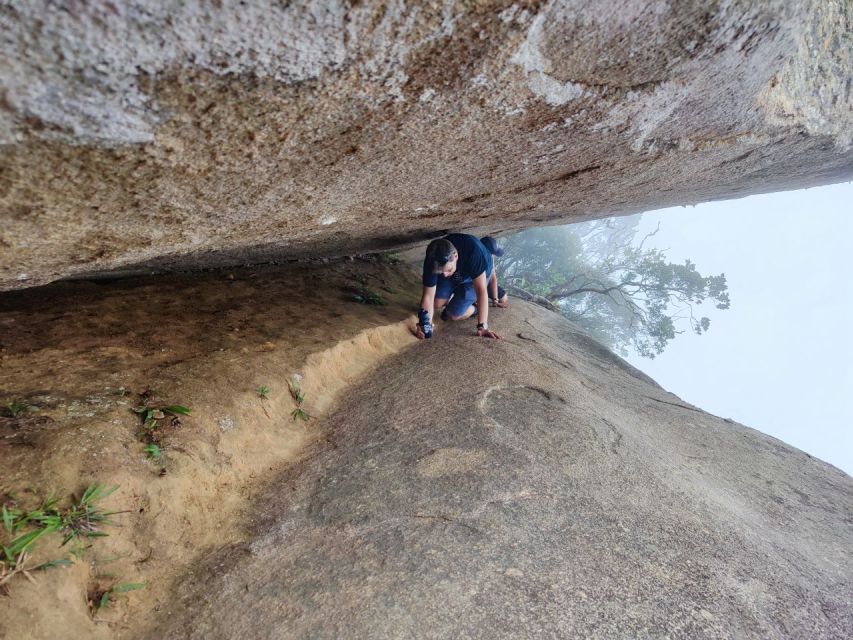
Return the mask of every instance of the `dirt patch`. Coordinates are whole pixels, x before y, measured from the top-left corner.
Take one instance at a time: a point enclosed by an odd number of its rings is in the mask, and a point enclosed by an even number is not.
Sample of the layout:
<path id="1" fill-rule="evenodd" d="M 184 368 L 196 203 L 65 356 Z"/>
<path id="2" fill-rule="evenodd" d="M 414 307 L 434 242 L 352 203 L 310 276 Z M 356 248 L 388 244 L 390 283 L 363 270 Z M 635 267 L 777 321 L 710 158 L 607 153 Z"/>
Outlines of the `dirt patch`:
<path id="1" fill-rule="evenodd" d="M 0 488 L 5 500 L 34 501 L 53 491 L 61 500 L 95 482 L 120 488 L 103 502 L 106 508 L 128 512 L 114 516 L 109 537 L 93 539 L 72 566 L 34 572 L 34 584 L 19 576 L 9 583 L 10 597 L 0 597 L 0 635 L 7 637 L 123 637 L 137 633 L 146 620 L 155 621 L 176 577 L 206 551 L 243 539 L 246 507 L 266 478 L 304 455 L 306 445 L 324 438 L 323 418 L 349 385 L 388 356 L 416 342 L 409 331 L 419 293 L 415 275 L 404 267 L 370 259 L 318 265 L 272 266 L 106 282 L 66 282 L 0 297 L 0 407 Z M 30 560 L 33 565 L 69 554 L 59 535 L 42 539 Z M 116 595 L 93 615 L 87 601 L 116 585 L 145 583 L 145 587 Z M 302 399 L 298 403 L 287 383 L 293 381 Z M 367 291 L 375 304 L 358 303 Z M 173 408 L 189 407 L 188 416 Z"/>

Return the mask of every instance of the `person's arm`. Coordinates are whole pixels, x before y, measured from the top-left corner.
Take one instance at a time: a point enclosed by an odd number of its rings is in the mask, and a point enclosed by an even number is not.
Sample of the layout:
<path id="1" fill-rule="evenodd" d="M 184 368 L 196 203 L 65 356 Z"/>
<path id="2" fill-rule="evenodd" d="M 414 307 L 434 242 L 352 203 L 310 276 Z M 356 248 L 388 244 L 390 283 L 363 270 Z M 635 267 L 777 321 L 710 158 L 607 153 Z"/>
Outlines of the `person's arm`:
<path id="1" fill-rule="evenodd" d="M 431 324 L 434 313 L 434 305 L 436 289 L 436 286 L 424 286 L 421 302 L 421 308 L 427 312 L 427 318 Z M 420 323 L 417 326 L 416 336 L 420 339 L 423 339 L 427 337 Z"/>
<path id="2" fill-rule="evenodd" d="M 502 308 L 506 308 L 509 306 L 507 302 L 503 302 L 499 297 L 499 290 L 497 279 L 496 270 L 494 270 L 489 283 L 489 296 L 494 303 L 496 307 Z"/>
<path id="3" fill-rule="evenodd" d="M 423 292 L 420 306 L 428 312 L 429 319 L 432 320 L 434 312 L 434 303 L 436 291 L 436 286 L 423 286 Z"/>
<path id="4" fill-rule="evenodd" d="M 489 306 L 487 288 L 487 280 L 484 272 L 475 278 L 473 282 L 474 288 L 477 298 L 478 327 L 477 332 L 477 336 L 500 339 L 500 336 L 488 329 L 488 320 Z"/>
<path id="5" fill-rule="evenodd" d="M 493 269 L 489 283 L 489 296 L 491 299 L 496 301 L 498 298 L 498 286 L 497 281 L 496 270 Z"/>

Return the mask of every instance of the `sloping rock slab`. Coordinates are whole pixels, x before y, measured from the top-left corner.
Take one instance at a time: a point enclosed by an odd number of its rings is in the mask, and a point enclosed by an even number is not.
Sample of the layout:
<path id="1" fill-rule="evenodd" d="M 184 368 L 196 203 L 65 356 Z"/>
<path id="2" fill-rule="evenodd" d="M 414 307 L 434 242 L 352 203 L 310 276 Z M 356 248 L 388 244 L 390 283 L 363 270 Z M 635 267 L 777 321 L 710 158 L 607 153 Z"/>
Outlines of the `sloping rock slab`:
<path id="1" fill-rule="evenodd" d="M 853 636 L 853 481 L 848 475 L 779 441 L 686 404 L 589 340 L 556 314 L 518 302 L 492 322 L 507 338 L 498 343 L 472 337 L 467 323 L 453 326 L 395 359 L 353 393 L 330 422 L 328 442 L 304 463 L 283 476 L 258 500 L 254 539 L 216 554 L 177 590 L 182 595 L 160 612 L 161 627 L 150 637 L 185 638 L 463 638 L 764 637 L 843 638 Z"/>

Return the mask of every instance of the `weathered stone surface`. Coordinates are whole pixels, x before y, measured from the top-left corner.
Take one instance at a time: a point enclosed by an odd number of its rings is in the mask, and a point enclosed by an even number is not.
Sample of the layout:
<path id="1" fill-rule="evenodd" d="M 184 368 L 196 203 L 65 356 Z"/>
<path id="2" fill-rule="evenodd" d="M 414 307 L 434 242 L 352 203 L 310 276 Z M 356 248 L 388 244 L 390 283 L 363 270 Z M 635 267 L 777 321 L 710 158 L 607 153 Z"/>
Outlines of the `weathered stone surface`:
<path id="1" fill-rule="evenodd" d="M 688 2 L 449 2 L 437 3 L 296 1 L 196 3 L 144 1 L 47 3 L 0 3 L 0 150 L 0 289 L 29 286 L 76 274 L 147 267 L 194 266 L 353 252 L 398 246 L 450 229 L 502 230 L 847 179 L 853 174 L 851 87 L 851 4 L 849 0 Z"/>
<path id="2" fill-rule="evenodd" d="M 647 638 L 849 638 L 853 633 L 853 480 L 844 473 L 770 437 L 689 406 L 580 333 L 558 315 L 519 301 L 492 321 L 507 338 L 499 343 L 471 337 L 469 326 L 443 327 L 436 338 L 396 357 L 351 394 L 342 409 L 330 419 L 328 443 L 277 481 L 255 503 L 260 512 L 253 541 L 224 549 L 176 589 L 180 598 L 162 605 L 152 638 Z"/>

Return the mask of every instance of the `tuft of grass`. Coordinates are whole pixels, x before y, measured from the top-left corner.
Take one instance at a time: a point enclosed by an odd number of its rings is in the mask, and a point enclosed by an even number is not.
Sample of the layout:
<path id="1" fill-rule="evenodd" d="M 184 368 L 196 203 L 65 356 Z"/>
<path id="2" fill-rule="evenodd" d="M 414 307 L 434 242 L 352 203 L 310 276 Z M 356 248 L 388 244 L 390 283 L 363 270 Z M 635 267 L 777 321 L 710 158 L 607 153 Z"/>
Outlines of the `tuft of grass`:
<path id="1" fill-rule="evenodd" d="M 301 407 L 306 397 L 299 387 L 298 382 L 294 379 L 290 380 L 288 380 L 288 388 L 293 399 L 297 406 L 291 413 L 291 415 L 294 421 L 301 419 L 307 422 L 311 416 Z"/>
<path id="2" fill-rule="evenodd" d="M 114 493 L 118 486 L 108 487 L 100 483 L 88 486 L 79 500 L 73 503 L 70 509 L 61 516 L 61 531 L 65 534 L 62 543 L 64 545 L 71 541 L 83 537 L 88 538 L 108 536 L 100 527 L 111 524 L 110 517 L 121 512 L 114 512 L 104 511 L 97 503 Z"/>
<path id="3" fill-rule="evenodd" d="M 2 506 L 2 517 L 5 534 L 0 559 L 0 589 L 8 591 L 7 583 L 17 574 L 32 580 L 31 571 L 69 565 L 73 562 L 68 558 L 53 559 L 31 568 L 27 564 L 33 550 L 42 537 L 55 533 L 62 534 L 62 546 L 74 541 L 81 543 L 77 549 L 72 551 L 72 555 L 81 555 L 83 551 L 82 540 L 109 535 L 101 527 L 112 524 L 110 517 L 120 512 L 104 510 L 98 503 L 113 493 L 117 488 L 99 484 L 93 484 L 88 486 L 79 499 L 73 498 L 69 507 L 60 507 L 57 497 L 49 496 L 35 509 L 27 511 L 18 507 L 13 501 Z"/>
<path id="4" fill-rule="evenodd" d="M 182 425 L 180 417 L 190 415 L 191 409 L 182 405 L 169 405 L 152 403 L 153 392 L 147 391 L 139 395 L 144 403 L 140 406 L 131 408 L 133 412 L 139 414 L 142 420 L 142 427 L 138 434 L 139 439 L 145 444 L 144 451 L 149 459 L 158 460 L 163 457 L 163 445 L 162 441 L 164 437 L 162 430 L 166 425 L 177 428 Z"/>
<path id="5" fill-rule="evenodd" d="M 142 405 L 143 406 L 131 408 L 132 411 L 142 416 L 144 426 L 148 429 L 156 428 L 159 424 L 158 421 L 164 419 L 169 414 L 175 417 L 182 415 L 190 415 L 191 411 L 189 408 L 180 405 L 160 406 L 162 407 Z"/>
<path id="6" fill-rule="evenodd" d="M 11 400 L 5 404 L 5 409 L 11 418 L 17 418 L 24 414 L 38 408 L 16 400 Z"/>
<path id="7" fill-rule="evenodd" d="M 145 588 L 145 583 L 120 583 L 103 590 L 99 589 L 95 589 L 89 593 L 88 602 L 93 615 L 109 604 L 109 602 L 116 600 L 116 596 L 131 591 Z"/>
<path id="8" fill-rule="evenodd" d="M 156 460 L 160 460 L 163 455 L 163 450 L 158 444 L 152 443 L 144 446 L 144 451 L 149 459 Z"/>
<path id="9" fill-rule="evenodd" d="M 267 385 L 261 385 L 257 387 L 256 392 L 258 396 L 261 400 L 269 400 L 268 395 L 271 391 Z M 261 406 L 266 416 L 271 419 L 271 417 L 264 403 L 261 403 Z"/>
<path id="10" fill-rule="evenodd" d="M 366 287 L 362 287 L 357 293 L 353 295 L 353 299 L 359 303 L 371 305 L 385 305 L 384 301 L 380 295 Z"/>
<path id="11" fill-rule="evenodd" d="M 288 385 L 289 391 L 292 397 L 298 406 L 302 404 L 305 398 L 305 397 L 298 384 L 295 380 L 288 380 Z"/>
<path id="12" fill-rule="evenodd" d="M 362 304 L 377 305 L 384 305 L 385 303 L 381 296 L 367 287 L 367 276 L 356 276 L 355 279 L 359 286 L 353 288 L 356 292 L 352 295 L 352 299 Z"/>
<path id="13" fill-rule="evenodd" d="M 26 512 L 13 506 L 2 505 L 2 516 L 5 530 L 11 538 L 2 545 L 3 555 L 3 563 L 13 569 L 20 561 L 21 556 L 28 553 L 42 536 L 61 530 L 63 522 L 61 513 L 57 505 L 59 500 L 51 496 L 44 500 L 37 509 Z"/>
<path id="14" fill-rule="evenodd" d="M 395 265 L 400 264 L 402 260 L 399 254 L 395 252 L 387 252 L 383 253 L 378 253 L 378 262 L 390 265 Z"/>
<path id="15" fill-rule="evenodd" d="M 291 415 L 294 421 L 298 420 L 300 417 L 303 421 L 307 421 L 310 419 L 310 415 L 306 412 L 300 407 L 296 407 L 291 413 Z"/>

